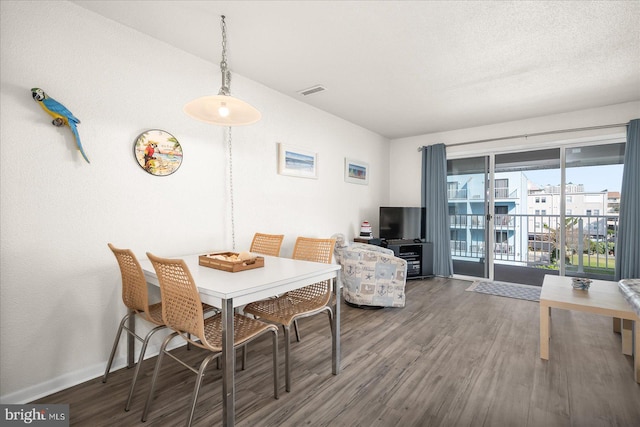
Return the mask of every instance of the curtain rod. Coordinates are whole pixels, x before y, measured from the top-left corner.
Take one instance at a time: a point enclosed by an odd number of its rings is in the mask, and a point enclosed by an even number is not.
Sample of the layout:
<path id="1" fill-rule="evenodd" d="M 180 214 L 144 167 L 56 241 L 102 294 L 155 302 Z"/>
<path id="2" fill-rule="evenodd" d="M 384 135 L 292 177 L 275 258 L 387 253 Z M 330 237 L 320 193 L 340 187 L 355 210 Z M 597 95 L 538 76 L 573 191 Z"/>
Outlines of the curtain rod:
<path id="1" fill-rule="evenodd" d="M 630 123 L 629 122 L 623 123 L 588 127 L 576 128 L 560 130 L 541 132 L 529 134 L 524 134 L 504 137 L 492 138 L 487 139 L 463 142 L 462 143 L 446 144 L 448 146 L 458 146 L 474 144 L 487 142 L 521 138 L 525 138 L 537 136 L 547 135 L 580 131 L 613 128 L 626 126 Z M 423 147 L 418 147 L 418 151 L 422 151 Z"/>

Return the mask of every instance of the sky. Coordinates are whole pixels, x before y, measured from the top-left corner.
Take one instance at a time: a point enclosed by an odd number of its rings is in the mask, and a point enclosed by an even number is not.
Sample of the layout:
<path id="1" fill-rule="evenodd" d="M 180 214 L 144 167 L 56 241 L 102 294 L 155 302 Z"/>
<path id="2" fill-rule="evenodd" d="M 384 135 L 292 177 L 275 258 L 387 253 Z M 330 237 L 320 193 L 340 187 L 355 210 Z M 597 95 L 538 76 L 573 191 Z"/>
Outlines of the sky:
<path id="1" fill-rule="evenodd" d="M 608 191 L 620 191 L 621 187 L 623 166 L 622 164 L 617 164 L 613 165 L 591 166 L 568 168 L 566 174 L 566 183 L 583 184 L 585 192 L 598 192 L 606 189 Z M 538 185 L 543 186 L 547 184 L 556 185 L 560 185 L 560 169 L 552 170 L 539 170 L 523 171 L 527 178 Z"/>

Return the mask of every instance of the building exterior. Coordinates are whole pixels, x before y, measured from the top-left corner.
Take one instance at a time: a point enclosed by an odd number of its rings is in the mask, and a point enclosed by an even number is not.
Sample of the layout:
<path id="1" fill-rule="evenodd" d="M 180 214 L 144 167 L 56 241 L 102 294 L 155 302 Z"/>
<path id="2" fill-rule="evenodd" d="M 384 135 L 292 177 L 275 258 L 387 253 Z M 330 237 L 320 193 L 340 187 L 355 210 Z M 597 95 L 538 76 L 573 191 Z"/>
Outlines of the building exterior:
<path id="1" fill-rule="evenodd" d="M 484 258 L 486 241 L 485 234 L 485 190 L 484 175 L 473 174 L 469 175 L 448 176 L 448 186 L 451 248 L 453 256 L 461 259 L 478 258 Z M 494 221 L 495 243 L 494 252 L 496 259 L 509 260 L 516 260 L 527 253 L 527 244 L 526 239 L 521 239 L 524 224 L 526 234 L 526 224 L 519 219 L 522 214 L 526 213 L 528 200 L 527 195 L 527 180 L 525 175 L 521 172 L 496 173 L 494 183 Z"/>
<path id="2" fill-rule="evenodd" d="M 552 251 L 557 248 L 561 214 L 561 197 L 559 185 L 538 186 L 530 181 L 524 172 L 501 172 L 494 175 L 494 211 L 492 216 L 494 231 L 493 259 L 498 263 L 534 266 L 553 262 Z M 486 247 L 485 186 L 483 174 L 448 176 L 448 201 L 450 220 L 451 253 L 454 259 L 463 260 L 484 259 Z M 591 242 L 605 242 L 617 227 L 617 214 L 620 198 L 618 192 L 585 192 L 582 184 L 568 183 L 565 190 L 566 204 L 565 208 L 566 236 L 566 245 L 569 252 L 582 253 L 589 250 Z"/>

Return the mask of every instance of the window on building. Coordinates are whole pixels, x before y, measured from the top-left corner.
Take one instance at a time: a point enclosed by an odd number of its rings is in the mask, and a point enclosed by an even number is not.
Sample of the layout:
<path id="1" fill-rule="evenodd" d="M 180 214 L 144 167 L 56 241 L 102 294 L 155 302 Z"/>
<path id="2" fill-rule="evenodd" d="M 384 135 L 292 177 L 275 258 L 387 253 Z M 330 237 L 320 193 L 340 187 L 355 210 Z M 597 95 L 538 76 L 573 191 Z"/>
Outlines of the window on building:
<path id="1" fill-rule="evenodd" d="M 540 198 L 538 197 L 535 198 L 535 203 L 540 203 Z"/>
<path id="2" fill-rule="evenodd" d="M 458 198 L 458 182 L 447 182 L 448 192 L 448 198 L 450 199 L 454 199 Z"/>
<path id="3" fill-rule="evenodd" d="M 509 196 L 509 180 L 507 179 L 495 179 L 495 197 L 498 198 L 508 198 Z"/>
<path id="4" fill-rule="evenodd" d="M 592 215 L 592 211 L 590 210 L 586 210 L 586 214 L 587 216 L 591 216 Z"/>
<path id="5" fill-rule="evenodd" d="M 540 215 L 540 210 L 538 209 L 535 210 L 535 215 Z"/>
<path id="6" fill-rule="evenodd" d="M 546 215 L 546 210 L 544 209 L 542 210 L 541 211 L 541 215 Z"/>
<path id="7" fill-rule="evenodd" d="M 546 197 L 542 197 L 541 199 L 541 203 L 546 203 Z"/>
<path id="8" fill-rule="evenodd" d="M 593 215 L 597 216 L 598 214 L 599 216 L 599 209 L 594 209 L 593 211 Z"/>

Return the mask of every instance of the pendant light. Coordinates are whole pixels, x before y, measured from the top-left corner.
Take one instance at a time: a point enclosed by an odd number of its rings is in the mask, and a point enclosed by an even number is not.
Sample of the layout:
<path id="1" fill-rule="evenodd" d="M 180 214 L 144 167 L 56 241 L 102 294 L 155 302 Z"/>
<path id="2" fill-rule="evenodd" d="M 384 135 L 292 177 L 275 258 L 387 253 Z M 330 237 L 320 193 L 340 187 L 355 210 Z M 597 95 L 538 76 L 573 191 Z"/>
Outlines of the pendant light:
<path id="1" fill-rule="evenodd" d="M 261 113 L 251 105 L 230 95 L 230 88 L 231 74 L 227 67 L 226 48 L 227 41 L 225 16 L 221 15 L 222 39 L 222 59 L 220 65 L 222 76 L 222 85 L 217 96 L 204 96 L 196 99 L 186 104 L 184 108 L 185 113 L 195 119 L 212 124 L 226 126 L 238 126 L 252 124 L 261 119 Z"/>

